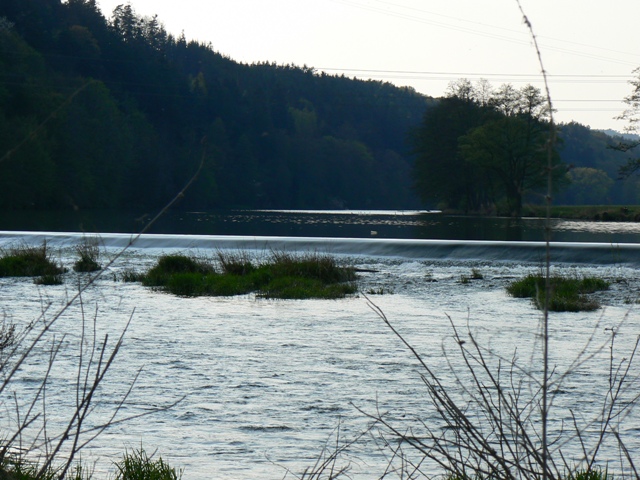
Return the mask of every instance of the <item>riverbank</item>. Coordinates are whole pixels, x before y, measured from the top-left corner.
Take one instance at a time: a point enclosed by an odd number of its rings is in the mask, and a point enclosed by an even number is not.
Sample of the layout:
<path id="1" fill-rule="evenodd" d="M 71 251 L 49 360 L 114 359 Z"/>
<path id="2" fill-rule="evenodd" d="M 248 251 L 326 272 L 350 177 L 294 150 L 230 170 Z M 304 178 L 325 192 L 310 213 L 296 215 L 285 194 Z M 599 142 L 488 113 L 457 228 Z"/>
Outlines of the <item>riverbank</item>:
<path id="1" fill-rule="evenodd" d="M 571 205 L 569 206 L 551 206 L 551 217 L 554 218 L 576 220 L 609 221 L 622 222 L 640 222 L 640 205 Z M 528 206 L 523 209 L 523 217 L 534 217 L 538 218 L 546 216 L 546 206 Z"/>

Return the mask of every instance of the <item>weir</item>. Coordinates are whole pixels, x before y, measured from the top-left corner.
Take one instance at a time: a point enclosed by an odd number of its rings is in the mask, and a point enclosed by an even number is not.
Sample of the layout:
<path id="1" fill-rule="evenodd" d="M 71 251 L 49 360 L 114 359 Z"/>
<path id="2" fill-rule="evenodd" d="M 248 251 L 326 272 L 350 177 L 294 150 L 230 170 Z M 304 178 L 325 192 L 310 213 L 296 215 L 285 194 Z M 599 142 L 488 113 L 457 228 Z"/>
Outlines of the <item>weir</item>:
<path id="1" fill-rule="evenodd" d="M 73 247 L 87 238 L 97 238 L 100 244 L 107 248 L 123 248 L 132 243 L 131 247 L 137 249 L 172 250 L 207 250 L 226 249 L 260 251 L 309 251 L 330 254 L 375 257 L 391 257 L 420 260 L 511 262 L 543 263 L 546 253 L 545 242 L 519 242 L 497 241 L 389 239 L 306 237 L 156 234 L 145 234 L 136 239 L 136 235 L 111 233 L 95 235 L 67 232 L 30 232 L 0 231 L 0 248 L 7 248 L 24 245 L 35 246 L 46 242 L 49 246 L 57 248 Z M 607 244 L 603 243 L 550 242 L 552 263 L 587 264 L 615 264 L 640 265 L 640 243 Z"/>

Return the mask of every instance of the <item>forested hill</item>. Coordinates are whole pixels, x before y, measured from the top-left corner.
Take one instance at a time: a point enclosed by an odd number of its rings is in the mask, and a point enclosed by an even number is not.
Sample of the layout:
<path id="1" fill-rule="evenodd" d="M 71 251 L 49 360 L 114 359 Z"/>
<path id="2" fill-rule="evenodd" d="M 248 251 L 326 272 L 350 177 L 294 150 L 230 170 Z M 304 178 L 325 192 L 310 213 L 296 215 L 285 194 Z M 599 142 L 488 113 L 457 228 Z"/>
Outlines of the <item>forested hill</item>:
<path id="1" fill-rule="evenodd" d="M 411 187 L 411 161 L 406 140 L 408 131 L 419 124 L 431 100 L 411 90 L 386 83 L 319 74 L 311 68 L 270 64 L 248 65 L 237 63 L 206 45 L 167 34 L 158 18 L 140 18 L 128 4 L 117 8 L 109 19 L 104 17 L 93 0 L 1 0 L 0 9 L 0 209 L 63 208 L 149 208 L 163 205 L 179 191 L 204 158 L 204 169 L 181 203 L 181 208 L 407 208 L 417 206 Z"/>

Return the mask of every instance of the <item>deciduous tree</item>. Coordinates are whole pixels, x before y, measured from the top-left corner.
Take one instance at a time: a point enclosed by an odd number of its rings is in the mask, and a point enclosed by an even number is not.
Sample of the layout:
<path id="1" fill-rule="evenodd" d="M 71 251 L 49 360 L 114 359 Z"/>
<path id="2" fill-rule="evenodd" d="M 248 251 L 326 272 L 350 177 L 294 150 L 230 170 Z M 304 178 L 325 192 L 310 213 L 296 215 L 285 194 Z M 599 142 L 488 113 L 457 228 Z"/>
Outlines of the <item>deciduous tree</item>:
<path id="1" fill-rule="evenodd" d="M 634 70 L 635 78 L 629 82 L 632 87 L 632 92 L 624 100 L 628 108 L 616 119 L 624 120 L 628 123 L 625 131 L 628 135 L 626 139 L 618 144 L 615 148 L 624 152 L 630 152 L 635 150 L 640 144 L 640 140 L 637 136 L 640 131 L 640 67 Z M 630 158 L 627 164 L 620 168 L 619 173 L 620 177 L 625 178 L 639 171 L 640 171 L 640 158 Z"/>

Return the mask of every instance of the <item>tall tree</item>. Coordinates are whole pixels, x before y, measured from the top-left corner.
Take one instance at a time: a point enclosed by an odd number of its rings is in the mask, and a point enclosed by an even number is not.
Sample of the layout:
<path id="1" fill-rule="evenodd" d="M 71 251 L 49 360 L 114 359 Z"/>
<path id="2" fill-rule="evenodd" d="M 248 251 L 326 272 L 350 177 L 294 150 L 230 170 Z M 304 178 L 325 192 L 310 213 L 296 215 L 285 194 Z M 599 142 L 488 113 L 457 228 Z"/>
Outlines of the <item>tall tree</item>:
<path id="1" fill-rule="evenodd" d="M 482 172 L 460 155 L 458 139 L 472 129 L 482 125 L 490 111 L 480 105 L 466 94 L 471 92 L 462 84 L 463 89 L 451 92 L 452 96 L 441 99 L 437 105 L 428 109 L 425 113 L 422 124 L 412 133 L 411 140 L 416 157 L 413 171 L 414 187 L 423 202 L 438 207 L 448 207 L 470 211 L 480 209 L 488 198 L 488 193 Z"/>
<path id="2" fill-rule="evenodd" d="M 624 100 L 627 106 L 626 110 L 617 118 L 628 122 L 625 131 L 628 135 L 615 148 L 624 152 L 630 152 L 635 150 L 640 144 L 640 139 L 637 135 L 640 131 L 640 66 L 634 70 L 635 78 L 629 82 L 632 87 L 632 92 Z M 640 171 L 640 158 L 630 158 L 626 165 L 622 166 L 619 171 L 620 176 L 625 178 Z"/>
<path id="3" fill-rule="evenodd" d="M 518 90 L 508 83 L 495 90 L 484 80 L 475 86 L 467 80 L 463 79 L 449 85 L 448 95 L 437 106 L 427 110 L 422 124 L 414 136 L 414 151 L 417 155 L 414 171 L 415 185 L 423 201 L 427 203 L 435 201 L 449 207 L 467 210 L 482 210 L 504 200 L 508 214 L 520 216 L 524 195 L 545 184 L 547 130 L 545 101 L 539 89 L 529 85 Z M 553 173 L 559 178 L 565 173 L 560 170 Z"/>
<path id="4" fill-rule="evenodd" d="M 504 195 L 508 214 L 517 217 L 521 215 L 524 195 L 545 186 L 547 182 L 547 149 L 548 133 L 543 123 L 520 116 L 505 116 L 474 129 L 460 139 L 460 148 L 462 156 L 468 163 L 477 167 L 490 179 L 496 193 Z M 556 154 L 556 164 L 559 161 Z"/>

